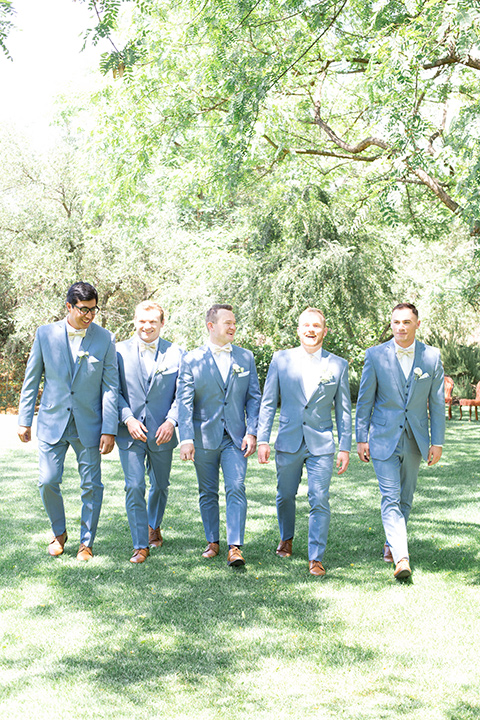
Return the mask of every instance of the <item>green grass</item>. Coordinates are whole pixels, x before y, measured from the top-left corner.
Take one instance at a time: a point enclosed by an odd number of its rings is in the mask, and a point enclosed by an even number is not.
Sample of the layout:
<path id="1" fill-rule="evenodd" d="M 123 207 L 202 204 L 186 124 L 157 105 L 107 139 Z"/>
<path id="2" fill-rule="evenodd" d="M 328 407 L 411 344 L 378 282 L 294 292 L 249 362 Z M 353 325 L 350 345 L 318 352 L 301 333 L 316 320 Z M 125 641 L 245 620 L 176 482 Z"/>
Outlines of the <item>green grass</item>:
<path id="1" fill-rule="evenodd" d="M 79 489 L 74 454 L 69 452 L 64 485 L 69 537 L 66 554 L 55 560 L 46 555 L 49 527 L 36 489 L 37 454 L 19 444 L 1 453 L 0 550 L 0 717 L 12 720 L 98 718 L 232 720 L 326 718 L 371 719 L 408 717 L 426 720 L 472 720 L 480 717 L 480 647 L 479 486 L 480 424 L 455 420 L 448 424 L 448 440 L 441 463 L 433 468 L 422 467 L 409 528 L 413 580 L 402 584 L 393 580 L 392 569 L 380 559 L 384 538 L 379 513 L 379 496 L 372 466 L 361 464 L 354 455 L 347 474 L 332 481 L 332 516 L 324 580 L 309 577 L 306 556 L 308 508 L 304 482 L 299 493 L 293 558 L 281 560 L 274 555 L 279 533 L 276 524 L 274 463 L 265 468 L 251 460 L 247 479 L 249 506 L 244 554 L 248 564 L 244 571 L 227 568 L 224 543 L 219 556 L 211 562 L 199 558 L 205 544 L 199 513 L 193 466 L 181 464 L 176 453 L 164 526 L 165 545 L 140 566 L 129 563 L 131 548 L 120 465 L 116 456 L 104 461 L 105 498 L 92 562 L 79 564 L 75 558 L 79 540 Z"/>

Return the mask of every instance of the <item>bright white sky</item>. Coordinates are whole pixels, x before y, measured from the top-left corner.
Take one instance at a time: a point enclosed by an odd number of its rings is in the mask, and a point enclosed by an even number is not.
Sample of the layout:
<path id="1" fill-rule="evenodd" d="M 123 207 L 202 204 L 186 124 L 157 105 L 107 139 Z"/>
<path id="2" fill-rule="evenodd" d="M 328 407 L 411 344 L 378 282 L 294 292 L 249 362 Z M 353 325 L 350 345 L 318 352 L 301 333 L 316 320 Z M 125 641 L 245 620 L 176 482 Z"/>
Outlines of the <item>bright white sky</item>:
<path id="1" fill-rule="evenodd" d="M 16 12 L 12 19 L 16 27 L 8 37 L 7 44 L 13 62 L 0 55 L 0 124 L 12 124 L 23 132 L 39 148 L 49 143 L 53 132 L 48 127 L 55 112 L 55 99 L 58 94 L 85 90 L 98 84 L 100 75 L 98 68 L 99 58 L 106 47 L 89 47 L 81 53 L 84 31 L 94 25 L 85 4 L 71 0 L 14 0 Z"/>

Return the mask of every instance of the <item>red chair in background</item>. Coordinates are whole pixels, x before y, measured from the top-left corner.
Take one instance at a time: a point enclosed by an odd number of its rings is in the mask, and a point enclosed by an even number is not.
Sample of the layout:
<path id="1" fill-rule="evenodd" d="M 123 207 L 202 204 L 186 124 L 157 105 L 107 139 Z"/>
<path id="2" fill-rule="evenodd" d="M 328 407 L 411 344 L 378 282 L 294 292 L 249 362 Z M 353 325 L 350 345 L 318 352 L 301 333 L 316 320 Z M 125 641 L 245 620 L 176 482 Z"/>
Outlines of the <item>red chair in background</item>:
<path id="1" fill-rule="evenodd" d="M 453 379 L 449 376 L 445 376 L 444 380 L 445 394 L 445 403 L 448 407 L 448 419 L 452 420 L 452 393 L 454 385 Z"/>
<path id="2" fill-rule="evenodd" d="M 478 408 L 480 405 L 480 381 L 476 386 L 476 395 L 475 399 L 459 399 L 460 409 L 460 419 L 462 419 L 462 407 L 469 407 L 469 418 L 471 421 L 472 415 L 472 408 L 475 408 L 475 418 L 478 422 Z"/>

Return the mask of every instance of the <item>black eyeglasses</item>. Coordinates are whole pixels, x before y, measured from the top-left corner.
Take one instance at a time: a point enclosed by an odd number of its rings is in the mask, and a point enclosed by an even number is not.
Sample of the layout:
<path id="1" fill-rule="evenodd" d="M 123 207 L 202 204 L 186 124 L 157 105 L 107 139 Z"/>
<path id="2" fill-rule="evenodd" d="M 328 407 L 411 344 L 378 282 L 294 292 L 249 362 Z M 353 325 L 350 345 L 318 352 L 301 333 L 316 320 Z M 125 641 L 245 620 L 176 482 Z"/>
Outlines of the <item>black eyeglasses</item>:
<path id="1" fill-rule="evenodd" d="M 99 311 L 100 313 L 100 308 L 97 306 L 90 308 L 86 306 L 80 306 L 74 305 L 75 309 L 80 312 L 83 316 L 87 316 L 90 312 L 94 317 Z"/>

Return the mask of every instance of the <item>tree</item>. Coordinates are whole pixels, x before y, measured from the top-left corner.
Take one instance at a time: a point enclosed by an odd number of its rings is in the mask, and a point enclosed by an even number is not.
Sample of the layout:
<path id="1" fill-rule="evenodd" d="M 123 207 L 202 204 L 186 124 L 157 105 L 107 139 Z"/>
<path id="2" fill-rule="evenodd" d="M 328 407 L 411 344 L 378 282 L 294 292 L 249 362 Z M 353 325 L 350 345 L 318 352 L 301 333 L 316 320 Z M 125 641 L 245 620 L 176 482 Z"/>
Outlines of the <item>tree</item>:
<path id="1" fill-rule="evenodd" d="M 479 189 L 480 137 L 474 128 L 478 126 L 479 44 L 480 9 L 474 0 L 330 0 L 318 2 L 303 0 L 214 0 L 187 0 L 138 3 L 128 47 L 139 48 L 130 58 L 114 50 L 103 62 L 103 69 L 124 76 L 122 85 L 109 90 L 103 101 L 110 105 L 111 135 L 119 149 L 123 140 L 117 135 L 119 107 L 130 107 L 129 127 L 124 139 L 139 165 L 149 167 L 156 162 L 187 163 L 202 150 L 208 159 L 210 188 L 216 183 L 218 196 L 246 181 L 268 177 L 276 165 L 286 163 L 294 156 L 305 159 L 323 188 L 330 192 L 339 187 L 356 188 L 356 207 L 378 201 L 386 220 L 395 221 L 398 194 L 405 199 L 408 188 L 410 209 L 422 215 L 434 201 L 449 212 L 460 215 L 473 227 L 480 218 Z M 120 1 L 110 4 L 108 32 L 112 32 L 118 17 Z"/>

